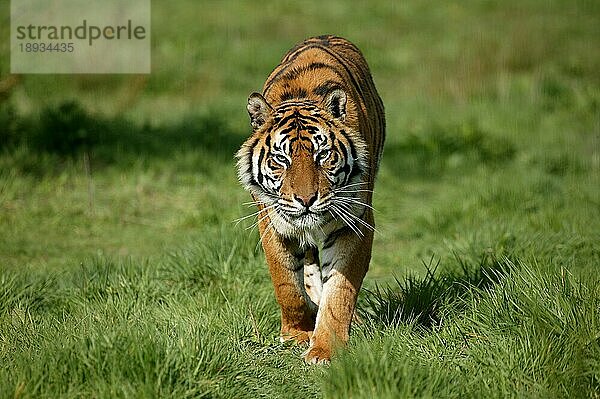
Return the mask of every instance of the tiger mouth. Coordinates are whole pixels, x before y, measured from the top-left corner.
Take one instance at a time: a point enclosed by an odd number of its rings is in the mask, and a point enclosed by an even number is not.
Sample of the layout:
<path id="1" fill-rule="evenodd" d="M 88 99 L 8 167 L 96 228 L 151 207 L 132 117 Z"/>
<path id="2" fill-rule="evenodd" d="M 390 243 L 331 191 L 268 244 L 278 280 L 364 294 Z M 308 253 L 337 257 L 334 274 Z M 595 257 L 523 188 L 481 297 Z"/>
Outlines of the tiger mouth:
<path id="1" fill-rule="evenodd" d="M 327 213 L 324 211 L 316 211 L 307 209 L 302 211 L 292 213 L 284 211 L 278 211 L 278 214 L 287 222 L 293 225 L 308 226 L 316 227 L 324 224 L 328 222 Z"/>
<path id="2" fill-rule="evenodd" d="M 305 210 L 293 213 L 282 211 L 281 214 L 285 217 L 292 221 L 295 220 L 313 218 L 318 219 L 322 218 L 325 214 L 325 212 L 320 212 L 307 209 Z"/>

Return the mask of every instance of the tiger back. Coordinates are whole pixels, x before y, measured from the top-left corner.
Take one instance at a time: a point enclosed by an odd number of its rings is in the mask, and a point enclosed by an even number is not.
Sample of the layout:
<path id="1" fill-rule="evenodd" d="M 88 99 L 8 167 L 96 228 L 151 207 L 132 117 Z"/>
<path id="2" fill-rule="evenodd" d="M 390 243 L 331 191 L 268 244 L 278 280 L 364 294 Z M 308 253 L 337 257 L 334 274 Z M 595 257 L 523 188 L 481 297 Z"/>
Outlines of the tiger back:
<path id="1" fill-rule="evenodd" d="M 383 104 L 376 90 L 367 63 L 358 48 L 345 39 L 333 36 L 321 36 L 308 39 L 292 48 L 267 78 L 262 93 L 251 93 L 247 105 L 253 132 L 237 153 L 239 182 L 251 193 L 258 208 L 258 224 L 262 243 L 281 313 L 281 338 L 310 343 L 304 357 L 308 363 L 328 362 L 335 348 L 347 342 L 357 295 L 368 268 L 371 255 L 374 226 L 372 207 L 372 194 L 385 138 L 385 118 Z"/>

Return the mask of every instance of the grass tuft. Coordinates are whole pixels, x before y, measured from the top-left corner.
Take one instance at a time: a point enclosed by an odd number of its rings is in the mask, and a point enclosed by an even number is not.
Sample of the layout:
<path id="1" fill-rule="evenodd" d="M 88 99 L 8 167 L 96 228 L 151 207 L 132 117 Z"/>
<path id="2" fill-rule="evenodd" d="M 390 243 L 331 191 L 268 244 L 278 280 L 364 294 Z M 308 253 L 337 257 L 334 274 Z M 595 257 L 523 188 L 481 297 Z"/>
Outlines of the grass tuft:
<path id="1" fill-rule="evenodd" d="M 441 309 L 462 304 L 465 297 L 470 291 L 488 286 L 501 280 L 509 268 L 509 260 L 494 260 L 485 253 L 481 260 L 472 264 L 455 253 L 455 262 L 459 265 L 459 270 L 449 266 L 444 267 L 445 272 L 440 274 L 436 272 L 440 266 L 440 261 L 434 264 L 433 256 L 428 263 L 423 262 L 425 276 L 409 275 L 402 278 L 394 277 L 394 283 L 383 286 L 376 284 L 374 289 L 366 289 L 359 308 L 359 315 L 366 321 L 381 328 L 396 327 L 407 324 L 428 329 L 439 326 L 445 316 Z"/>

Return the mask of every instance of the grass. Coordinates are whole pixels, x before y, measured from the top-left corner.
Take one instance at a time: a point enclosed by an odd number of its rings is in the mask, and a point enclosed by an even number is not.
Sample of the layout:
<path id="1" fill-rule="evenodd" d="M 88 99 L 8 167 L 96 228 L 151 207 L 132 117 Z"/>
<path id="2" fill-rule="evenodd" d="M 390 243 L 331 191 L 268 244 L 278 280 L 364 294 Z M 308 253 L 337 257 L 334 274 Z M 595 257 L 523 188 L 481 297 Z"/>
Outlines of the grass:
<path id="1" fill-rule="evenodd" d="M 503 2 L 470 1 L 461 3 L 371 2 L 349 8 L 342 2 L 273 2 L 263 7 L 231 1 L 153 3 L 153 73 L 148 76 L 24 76 L 9 95 L 0 94 L 0 384 L 0 397 L 366 397 L 517 397 L 598 398 L 600 390 L 600 194 L 600 22 L 598 4 L 589 1 Z M 360 323 L 353 328 L 350 344 L 328 367 L 308 367 L 299 360 L 303 348 L 278 342 L 279 314 L 256 232 L 231 222 L 252 211 L 242 204 L 249 200 L 236 181 L 233 154 L 249 132 L 244 106 L 247 94 L 258 89 L 285 50 L 305 36 L 334 32 L 351 38 L 364 51 L 387 108 L 388 137 L 374 199 L 377 227 L 372 264 L 359 300 Z M 0 82 L 8 76 L 8 41 L 0 42 Z M 8 21 L 8 5 L 1 5 L 0 20 Z M 8 22 L 0 29 L 8 37 Z"/>

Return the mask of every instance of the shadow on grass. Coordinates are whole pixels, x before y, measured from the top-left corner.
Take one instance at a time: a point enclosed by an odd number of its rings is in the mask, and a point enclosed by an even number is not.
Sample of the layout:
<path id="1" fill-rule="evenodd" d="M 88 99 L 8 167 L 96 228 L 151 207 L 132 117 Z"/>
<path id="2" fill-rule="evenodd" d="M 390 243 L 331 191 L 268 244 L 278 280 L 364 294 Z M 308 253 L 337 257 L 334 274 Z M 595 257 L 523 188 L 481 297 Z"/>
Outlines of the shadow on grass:
<path id="1" fill-rule="evenodd" d="M 136 159 L 152 158 L 167 159 L 178 153 L 194 151 L 199 151 L 217 160 L 232 162 L 233 155 L 244 139 L 243 133 L 233 131 L 227 122 L 226 116 L 214 112 L 188 116 L 177 123 L 154 126 L 132 122 L 123 118 L 109 118 L 90 114 L 76 101 L 69 101 L 56 106 L 45 108 L 37 115 L 18 115 L 10 104 L 3 104 L 0 110 L 0 150 L 10 151 L 24 146 L 29 154 L 48 156 L 61 160 L 76 159 L 85 154 L 93 162 L 95 167 L 118 164 L 127 165 Z"/>
<path id="2" fill-rule="evenodd" d="M 40 163 L 39 158 L 49 158 L 49 166 L 73 159 L 87 159 L 95 169 L 106 165 L 121 165 L 126 167 L 140 160 L 157 159 L 172 159 L 174 155 L 193 152 L 204 154 L 213 160 L 225 163 L 233 163 L 233 155 L 249 132 L 240 132 L 232 129 L 229 121 L 230 117 L 217 111 L 191 115 L 176 123 L 156 126 L 133 122 L 123 118 L 109 118 L 92 114 L 75 101 L 69 101 L 56 106 L 48 107 L 33 115 L 19 115 L 9 102 L 0 105 L 0 150 L 10 151 L 23 146 L 29 155 L 36 157 L 35 162 L 22 159 L 24 172 L 37 173 L 32 165 Z M 435 124 L 410 133 L 399 142 L 386 144 L 383 167 L 391 171 L 393 176 L 412 177 L 437 177 L 450 170 L 477 164 L 496 164 L 510 161 L 516 153 L 515 144 L 504 138 L 498 137 L 482 128 L 477 121 L 467 121 L 459 124 L 439 125 Z"/>
<path id="3" fill-rule="evenodd" d="M 427 272 L 423 278 L 410 275 L 403 279 L 395 278 L 395 283 L 383 287 L 378 285 L 372 290 L 366 290 L 358 309 L 359 316 L 364 319 L 385 327 L 393 327 L 402 324 L 414 324 L 420 327 L 428 329 L 440 324 L 443 318 L 442 309 L 459 309 L 464 298 L 474 289 L 484 289 L 501 281 L 503 277 L 508 271 L 510 263 L 509 259 L 500 259 L 484 254 L 479 262 L 471 264 L 455 254 L 456 266 L 453 271 L 448 271 L 441 274 L 436 274 L 440 262 L 434 263 L 434 258 L 430 259 L 428 263 L 423 262 Z"/>

